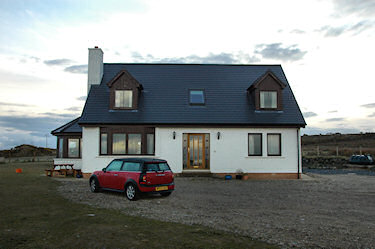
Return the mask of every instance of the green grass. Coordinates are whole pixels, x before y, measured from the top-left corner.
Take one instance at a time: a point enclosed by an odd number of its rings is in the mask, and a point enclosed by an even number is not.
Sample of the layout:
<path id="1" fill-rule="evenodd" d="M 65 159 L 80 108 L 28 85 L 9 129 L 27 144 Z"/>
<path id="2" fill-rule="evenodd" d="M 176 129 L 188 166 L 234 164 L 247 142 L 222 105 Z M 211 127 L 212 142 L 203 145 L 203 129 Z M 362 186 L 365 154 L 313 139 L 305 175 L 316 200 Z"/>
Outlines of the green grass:
<path id="1" fill-rule="evenodd" d="M 130 248 L 271 248 L 277 247 L 246 237 L 214 230 L 203 226 L 190 226 L 181 224 L 157 221 L 149 219 L 124 215 L 120 211 L 96 208 L 86 205 L 73 203 L 60 196 L 56 190 L 59 183 L 50 178 L 42 176 L 45 168 L 50 167 L 50 163 L 15 163 L 13 164 L 0 164 L 0 248 Z M 22 168 L 24 173 L 18 174 L 14 173 L 16 168 Z M 92 218 L 89 214 L 96 214 Z"/>

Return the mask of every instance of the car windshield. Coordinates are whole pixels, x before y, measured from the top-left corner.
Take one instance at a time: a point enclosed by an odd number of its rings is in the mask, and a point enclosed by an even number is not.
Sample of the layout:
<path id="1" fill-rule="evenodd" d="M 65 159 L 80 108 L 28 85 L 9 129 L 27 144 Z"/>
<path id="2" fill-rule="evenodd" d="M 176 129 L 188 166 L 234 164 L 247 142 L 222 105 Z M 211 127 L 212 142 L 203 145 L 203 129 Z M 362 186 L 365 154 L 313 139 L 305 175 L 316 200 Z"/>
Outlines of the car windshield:
<path id="1" fill-rule="evenodd" d="M 163 171 L 170 170 L 170 169 L 167 163 L 149 163 L 151 164 L 146 164 L 146 171 Z"/>

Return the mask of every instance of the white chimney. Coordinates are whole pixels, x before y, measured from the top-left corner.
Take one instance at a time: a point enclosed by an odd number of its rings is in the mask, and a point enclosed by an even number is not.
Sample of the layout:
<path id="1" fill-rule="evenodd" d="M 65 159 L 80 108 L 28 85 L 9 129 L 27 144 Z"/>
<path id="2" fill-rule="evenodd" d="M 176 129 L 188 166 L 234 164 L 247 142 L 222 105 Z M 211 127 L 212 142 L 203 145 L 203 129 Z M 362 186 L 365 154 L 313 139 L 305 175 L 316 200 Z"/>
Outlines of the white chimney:
<path id="1" fill-rule="evenodd" d="M 95 48 L 89 48 L 88 65 L 88 80 L 87 95 L 89 92 L 92 84 L 93 85 L 99 85 L 101 82 L 103 75 L 103 53 L 102 49 L 95 46 Z"/>

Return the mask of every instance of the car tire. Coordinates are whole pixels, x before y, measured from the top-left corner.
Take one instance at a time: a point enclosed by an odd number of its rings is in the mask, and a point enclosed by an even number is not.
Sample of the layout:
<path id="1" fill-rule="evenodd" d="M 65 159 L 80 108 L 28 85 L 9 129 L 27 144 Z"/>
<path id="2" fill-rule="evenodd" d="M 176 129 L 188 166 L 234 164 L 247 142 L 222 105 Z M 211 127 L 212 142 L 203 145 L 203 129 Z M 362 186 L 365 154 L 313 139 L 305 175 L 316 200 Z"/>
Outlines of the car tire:
<path id="1" fill-rule="evenodd" d="M 100 191 L 100 188 L 98 180 L 95 178 L 91 178 L 90 181 L 90 188 L 91 192 L 95 193 Z"/>
<path id="2" fill-rule="evenodd" d="M 163 192 L 165 193 L 161 193 L 160 192 L 161 196 L 166 197 L 170 195 L 172 193 L 170 192 Z"/>
<path id="3" fill-rule="evenodd" d="M 125 187 L 125 194 L 128 200 L 133 201 L 137 200 L 137 199 L 139 195 L 137 187 L 132 183 L 128 183 Z"/>

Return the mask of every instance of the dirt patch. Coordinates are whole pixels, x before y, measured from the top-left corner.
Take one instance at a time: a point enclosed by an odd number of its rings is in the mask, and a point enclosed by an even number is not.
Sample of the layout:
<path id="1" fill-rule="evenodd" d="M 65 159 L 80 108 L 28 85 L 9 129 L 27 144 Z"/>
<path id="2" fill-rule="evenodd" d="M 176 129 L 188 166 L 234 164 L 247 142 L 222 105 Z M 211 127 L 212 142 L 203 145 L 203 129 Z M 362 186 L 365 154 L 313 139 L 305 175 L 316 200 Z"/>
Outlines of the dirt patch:
<path id="1" fill-rule="evenodd" d="M 122 194 L 105 192 L 95 194 L 90 192 L 87 180 L 73 180 L 57 179 L 63 183 L 59 188 L 59 192 L 69 199 L 77 202 L 105 208 L 117 209 L 130 215 L 147 217 L 164 221 L 170 221 L 188 224 L 199 224 L 256 238 L 285 247 L 316 248 L 373 248 L 375 244 L 375 176 L 361 176 L 353 174 L 345 175 L 318 175 L 312 174 L 302 180 L 238 181 L 234 180 L 228 181 L 210 178 L 176 178 L 176 189 L 170 197 L 164 198 L 157 195 L 147 196 L 135 202 L 128 201 Z"/>

